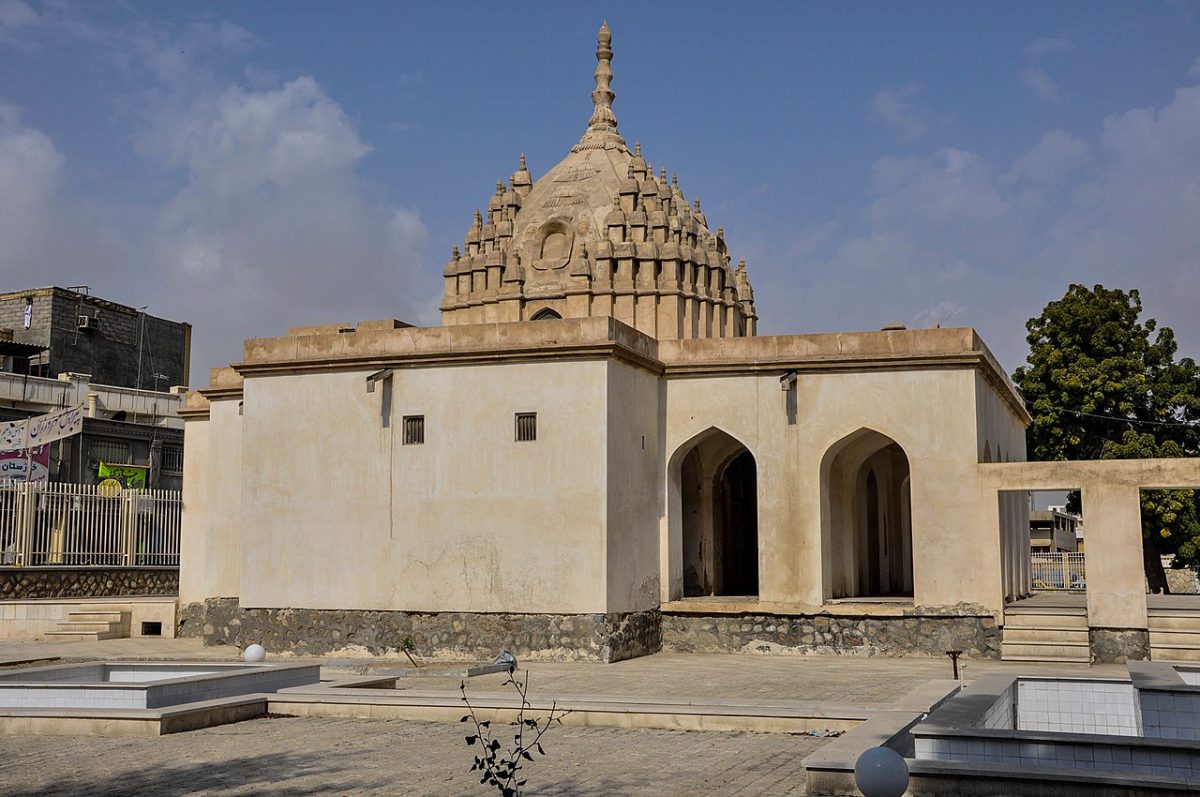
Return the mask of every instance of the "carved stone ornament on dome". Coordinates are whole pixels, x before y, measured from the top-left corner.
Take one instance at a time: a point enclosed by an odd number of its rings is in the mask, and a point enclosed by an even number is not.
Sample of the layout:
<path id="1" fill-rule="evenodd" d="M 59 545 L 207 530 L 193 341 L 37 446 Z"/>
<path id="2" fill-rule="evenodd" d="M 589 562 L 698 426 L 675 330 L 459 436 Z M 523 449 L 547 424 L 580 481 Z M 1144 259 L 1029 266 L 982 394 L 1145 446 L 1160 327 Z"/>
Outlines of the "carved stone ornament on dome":
<path id="1" fill-rule="evenodd" d="M 575 242 L 575 231 L 565 222 L 558 220 L 552 220 L 542 224 L 535 239 L 531 260 L 532 267 L 540 271 L 556 270 L 566 267 L 570 261 Z"/>

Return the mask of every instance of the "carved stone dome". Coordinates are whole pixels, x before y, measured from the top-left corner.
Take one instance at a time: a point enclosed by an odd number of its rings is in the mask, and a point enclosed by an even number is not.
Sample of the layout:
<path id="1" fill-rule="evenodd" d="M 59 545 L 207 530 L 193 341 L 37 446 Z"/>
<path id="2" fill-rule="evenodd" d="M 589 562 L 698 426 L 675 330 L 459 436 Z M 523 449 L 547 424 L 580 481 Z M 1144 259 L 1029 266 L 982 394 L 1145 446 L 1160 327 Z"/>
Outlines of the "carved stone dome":
<path id="1" fill-rule="evenodd" d="M 668 184 L 665 168 L 656 176 L 637 145 L 632 153 L 619 133 L 613 108 L 611 33 L 606 22 L 599 31 L 592 115 L 582 139 L 563 160 L 534 182 L 522 154 L 516 171 L 507 183 L 500 180 L 484 214 L 477 210 L 461 253 L 456 246 L 444 272 L 443 324 L 452 325 L 564 317 L 613 316 L 656 338 L 729 337 L 755 334 L 756 319 L 752 291 L 743 261 L 732 270 L 722 228 L 711 232 L 697 198 L 690 206 L 674 177 Z"/>

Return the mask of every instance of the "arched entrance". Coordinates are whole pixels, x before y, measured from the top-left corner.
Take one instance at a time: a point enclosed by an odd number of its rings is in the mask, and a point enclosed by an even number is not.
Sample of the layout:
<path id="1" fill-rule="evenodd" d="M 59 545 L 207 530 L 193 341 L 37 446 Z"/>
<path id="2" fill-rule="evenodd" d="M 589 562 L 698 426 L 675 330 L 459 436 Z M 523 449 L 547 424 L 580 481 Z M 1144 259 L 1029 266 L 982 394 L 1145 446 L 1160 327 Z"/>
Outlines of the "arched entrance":
<path id="1" fill-rule="evenodd" d="M 823 537 L 828 553 L 826 591 L 830 598 L 913 597 L 910 473 L 908 458 L 899 444 L 885 435 L 870 429 L 862 429 L 837 442 L 826 454 L 822 463 L 822 511 Z"/>
<path id="2" fill-rule="evenodd" d="M 677 484 L 681 519 L 683 596 L 754 596 L 758 595 L 757 470 L 753 455 L 743 444 L 721 430 L 711 429 L 681 447 L 672 459 L 679 467 Z"/>
<path id="3" fill-rule="evenodd" d="M 535 321 L 546 320 L 559 320 L 563 317 L 559 313 L 552 309 L 548 308 L 544 308 L 534 315 L 531 320 Z"/>

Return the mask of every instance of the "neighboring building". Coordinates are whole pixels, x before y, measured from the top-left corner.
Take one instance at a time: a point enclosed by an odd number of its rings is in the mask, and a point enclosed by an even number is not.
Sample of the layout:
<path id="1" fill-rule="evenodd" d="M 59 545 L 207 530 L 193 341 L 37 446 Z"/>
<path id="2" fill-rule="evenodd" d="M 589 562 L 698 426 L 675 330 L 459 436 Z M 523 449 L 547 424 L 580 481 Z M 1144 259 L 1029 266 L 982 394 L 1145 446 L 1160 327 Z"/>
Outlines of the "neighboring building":
<path id="1" fill-rule="evenodd" d="M 128 307 L 60 287 L 0 294 L 0 421 L 20 420 L 73 406 L 86 407 L 83 433 L 35 450 L 32 457 L 15 452 L 0 453 L 0 479 L 26 479 L 31 468 L 34 480 L 94 484 L 101 480 L 100 466 L 133 466 L 129 473 L 151 487 L 179 489 L 182 479 L 182 421 L 178 414 L 186 387 L 190 341 L 190 325 L 149 316 Z M 136 389 L 139 378 L 143 385 L 158 385 L 158 390 Z"/>
<path id="2" fill-rule="evenodd" d="M 29 358 L 17 357 L 6 370 L 11 371 L 27 367 L 32 375 L 54 378 L 63 373 L 89 374 L 94 383 L 139 389 L 162 390 L 189 383 L 191 324 L 155 317 L 132 307 L 89 295 L 81 290 L 49 287 L 0 294 L 0 327 L 12 330 L 11 343 L 37 347 L 39 351 Z"/>
<path id="3" fill-rule="evenodd" d="M 746 267 L 732 269 L 724 234 L 618 134 L 610 84 L 611 34 L 601 28 L 592 115 L 580 144 L 537 181 L 524 164 L 477 218 L 446 267 L 442 327 L 417 328 L 392 320 L 293 328 L 286 337 L 247 340 L 233 367 L 213 369 L 208 386 L 188 395 L 180 592 L 181 633 L 231 645 L 261 642 L 271 651 L 397 650 L 408 641 L 427 657 L 478 658 L 507 647 L 520 656 L 620 659 L 656 651 L 767 651 L 999 656 L 1005 607 L 1031 591 L 1028 491 L 1081 485 L 1092 528 L 1087 617 L 1100 651 L 1146 650 L 1146 611 L 1136 519 L 1138 488 L 1200 484 L 1200 468 L 1183 460 L 1025 463 L 1028 414 L 1007 376 L 974 330 L 941 328 L 760 337 Z"/>
<path id="4" fill-rule="evenodd" d="M 1079 529 L 1081 525 L 1079 516 L 1065 512 L 1061 508 L 1051 507 L 1042 511 L 1030 511 L 1030 544 L 1032 549 L 1037 552 L 1053 553 L 1058 552 L 1072 552 L 1080 550 L 1078 543 Z"/>

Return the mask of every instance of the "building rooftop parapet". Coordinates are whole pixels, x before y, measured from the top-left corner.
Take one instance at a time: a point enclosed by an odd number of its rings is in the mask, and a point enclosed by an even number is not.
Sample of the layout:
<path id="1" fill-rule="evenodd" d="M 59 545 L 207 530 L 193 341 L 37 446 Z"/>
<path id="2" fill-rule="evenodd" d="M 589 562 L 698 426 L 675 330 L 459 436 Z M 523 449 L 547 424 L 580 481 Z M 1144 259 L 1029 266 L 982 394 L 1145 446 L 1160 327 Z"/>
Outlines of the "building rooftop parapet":
<path id="1" fill-rule="evenodd" d="M 1029 418 L 1019 396 L 973 328 L 943 328 L 706 339 L 657 340 L 607 315 L 542 321 L 427 327 L 392 326 L 368 321 L 357 326 L 293 327 L 293 335 L 245 340 L 243 360 L 226 369 L 214 369 L 210 385 L 201 391 L 210 398 L 241 392 L 241 379 L 248 376 L 318 370 L 610 357 L 626 361 L 666 377 L 796 372 L 851 371 L 869 369 L 974 368 L 981 372 L 1020 418 Z"/>

